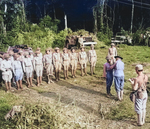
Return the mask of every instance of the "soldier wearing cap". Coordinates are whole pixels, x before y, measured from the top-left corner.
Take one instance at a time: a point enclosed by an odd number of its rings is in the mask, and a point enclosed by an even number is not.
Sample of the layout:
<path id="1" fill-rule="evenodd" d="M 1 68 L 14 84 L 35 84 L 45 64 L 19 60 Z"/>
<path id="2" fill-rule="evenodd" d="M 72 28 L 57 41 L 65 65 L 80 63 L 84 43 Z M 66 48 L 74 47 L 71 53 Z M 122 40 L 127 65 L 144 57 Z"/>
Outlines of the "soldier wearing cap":
<path id="1" fill-rule="evenodd" d="M 64 48 L 63 50 L 62 57 L 62 63 L 64 71 L 64 78 L 65 80 L 68 79 L 68 71 L 70 60 L 69 55 L 67 49 L 68 48 Z"/>
<path id="2" fill-rule="evenodd" d="M 37 86 L 38 86 L 43 83 L 42 82 L 43 68 L 43 63 L 40 53 L 40 51 L 36 51 L 35 54 L 35 56 L 33 62 L 33 68 L 36 72 L 37 80 Z"/>
<path id="3" fill-rule="evenodd" d="M 43 61 L 44 67 L 46 70 L 47 77 L 48 79 L 48 84 L 51 83 L 55 83 L 52 81 L 53 73 L 53 68 L 52 57 L 52 53 L 50 48 L 49 48 L 45 50 L 45 54 L 46 53 L 43 57 Z"/>
<path id="4" fill-rule="evenodd" d="M 40 49 L 39 47 L 35 50 L 40 52 L 40 54 L 39 54 L 42 59 L 43 56 L 41 52 L 41 47 Z"/>
<path id="5" fill-rule="evenodd" d="M 17 89 L 20 89 L 18 88 L 23 89 L 22 86 L 23 72 L 22 66 L 20 61 L 19 60 L 19 56 L 16 52 L 16 54 L 14 54 L 14 60 L 12 65 L 12 69 L 15 77 L 15 81 L 17 85 Z"/>
<path id="6" fill-rule="evenodd" d="M 124 80 L 124 63 L 122 61 L 123 58 L 120 56 L 115 56 L 114 58 L 116 59 L 116 63 L 110 67 L 113 69 L 114 69 L 114 79 L 115 87 L 117 94 L 118 100 L 123 100 L 123 94 Z"/>
<path id="7" fill-rule="evenodd" d="M 95 68 L 97 60 L 97 55 L 95 50 L 94 49 L 94 45 L 92 43 L 91 48 L 91 50 L 89 50 L 89 58 L 90 66 L 91 74 L 92 76 L 95 71 Z"/>
<path id="8" fill-rule="evenodd" d="M 148 81 L 148 76 L 143 73 L 143 67 L 140 63 L 139 65 L 136 65 L 135 70 L 138 76 L 135 78 L 130 78 L 129 81 L 130 81 L 132 85 L 132 89 L 135 91 L 137 91 L 137 95 L 135 97 L 134 108 L 135 106 L 135 111 L 137 114 L 137 123 L 140 127 L 141 126 L 145 123 L 146 113 L 146 104 L 148 99 L 148 95 L 146 90 L 147 86 L 146 85 Z"/>
<path id="9" fill-rule="evenodd" d="M 71 72 L 73 78 L 76 77 L 76 73 L 78 60 L 78 55 L 75 51 L 75 48 L 71 48 L 70 58 Z"/>
<path id="10" fill-rule="evenodd" d="M 60 80 L 59 75 L 59 74 L 61 70 L 61 66 L 62 60 L 60 52 L 58 47 L 55 48 L 55 53 L 53 53 L 53 62 L 55 70 L 55 75 L 56 81 Z"/>
<path id="11" fill-rule="evenodd" d="M 32 79 L 33 69 L 33 65 L 31 59 L 30 57 L 29 59 L 29 53 L 28 52 L 24 52 L 24 55 L 25 57 L 23 61 L 23 69 L 26 74 L 27 81 L 27 85 L 28 87 L 32 86 Z"/>
<path id="12" fill-rule="evenodd" d="M 103 77 L 107 78 L 106 79 L 106 85 L 107 97 L 111 96 L 112 95 L 110 91 L 111 91 L 111 87 L 113 82 L 113 71 L 114 70 L 110 69 L 111 63 L 111 58 L 108 56 L 106 57 L 107 63 L 104 64 L 103 71 Z"/>
<path id="13" fill-rule="evenodd" d="M 5 84 L 7 91 L 11 89 L 11 85 L 12 73 L 12 63 L 9 59 L 9 57 L 10 59 L 9 54 L 5 54 L 4 57 L 4 59 L 1 63 L 0 69 L 2 70 L 2 77 L 5 82 Z"/>
<path id="14" fill-rule="evenodd" d="M 85 47 L 82 46 L 81 48 L 80 46 L 81 52 L 79 52 L 79 61 L 81 68 L 81 76 L 84 76 L 83 71 L 84 68 L 84 72 L 86 76 L 87 74 L 86 68 L 87 66 L 87 62 L 88 60 L 87 55 L 85 51 Z"/>
<path id="15" fill-rule="evenodd" d="M 111 43 L 111 48 L 109 48 L 108 52 L 108 56 L 112 57 L 110 58 L 112 59 L 111 64 L 114 64 L 116 60 L 115 59 L 114 57 L 117 56 L 117 50 L 114 43 Z"/>

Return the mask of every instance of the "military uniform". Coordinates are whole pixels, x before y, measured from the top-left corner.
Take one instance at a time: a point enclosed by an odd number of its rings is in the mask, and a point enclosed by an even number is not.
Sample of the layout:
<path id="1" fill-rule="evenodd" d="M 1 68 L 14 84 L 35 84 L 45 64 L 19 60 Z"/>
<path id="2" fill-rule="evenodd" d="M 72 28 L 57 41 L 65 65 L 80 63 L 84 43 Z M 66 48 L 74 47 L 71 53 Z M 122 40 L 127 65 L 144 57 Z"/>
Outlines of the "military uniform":
<path id="1" fill-rule="evenodd" d="M 46 69 L 46 73 L 48 78 L 48 83 L 52 82 L 53 83 L 52 79 L 50 79 L 50 76 L 53 76 L 53 65 L 52 61 L 53 57 L 52 59 L 52 53 L 48 53 L 50 54 L 45 54 L 43 57 L 43 61 L 45 69 Z M 48 50 L 50 49 L 46 50 L 46 51 L 50 51 Z"/>
<path id="2" fill-rule="evenodd" d="M 69 54 L 64 52 L 63 54 L 62 52 L 62 63 L 64 70 L 64 78 L 67 79 L 68 77 L 68 73 L 69 63 L 70 61 Z M 66 47 L 65 49 L 64 47 L 63 51 L 67 51 Z"/>
<path id="3" fill-rule="evenodd" d="M 111 60 L 111 64 L 114 64 L 116 61 L 117 60 L 113 57 L 117 56 L 117 49 L 115 47 L 111 47 L 110 49 L 109 47 L 108 56 L 110 56 L 112 61 Z M 115 44 L 113 43 L 111 43 L 111 46 L 115 46 Z"/>
<path id="4" fill-rule="evenodd" d="M 53 54 L 53 62 L 55 70 L 55 73 L 56 81 L 60 80 L 59 79 L 59 73 L 61 70 L 62 63 L 61 65 L 62 62 L 61 59 L 62 61 L 61 54 L 56 52 L 54 53 Z M 57 50 L 59 50 L 59 48 L 55 48 L 55 52 Z"/>
<path id="5" fill-rule="evenodd" d="M 81 68 L 81 74 L 83 77 L 83 68 L 86 76 L 87 74 L 86 68 L 87 66 L 87 61 L 88 61 L 86 52 L 85 51 L 81 51 L 80 53 L 79 51 L 79 61 Z M 83 48 L 85 47 L 81 47 L 81 49 Z"/>
<path id="6" fill-rule="evenodd" d="M 93 47 L 95 46 L 93 45 L 91 45 L 91 50 L 89 50 L 89 58 L 90 66 L 91 74 L 92 76 L 95 71 L 95 68 L 97 60 L 97 56 L 96 52 Z"/>
<path id="7" fill-rule="evenodd" d="M 76 77 L 76 72 L 78 60 L 78 54 L 74 52 L 75 53 L 70 53 L 70 61 L 71 69 L 72 71 L 71 70 L 72 76 L 72 77 Z"/>
<path id="8" fill-rule="evenodd" d="M 27 57 L 24 58 L 22 65 L 23 63 L 23 69 L 26 74 L 27 81 L 28 85 L 29 88 L 30 84 L 32 87 L 32 77 L 33 71 L 33 67 L 32 62 L 30 57 L 29 59 L 29 55 L 28 52 L 26 52 L 23 54 Z M 30 81 L 30 82 L 29 83 L 29 81 Z"/>

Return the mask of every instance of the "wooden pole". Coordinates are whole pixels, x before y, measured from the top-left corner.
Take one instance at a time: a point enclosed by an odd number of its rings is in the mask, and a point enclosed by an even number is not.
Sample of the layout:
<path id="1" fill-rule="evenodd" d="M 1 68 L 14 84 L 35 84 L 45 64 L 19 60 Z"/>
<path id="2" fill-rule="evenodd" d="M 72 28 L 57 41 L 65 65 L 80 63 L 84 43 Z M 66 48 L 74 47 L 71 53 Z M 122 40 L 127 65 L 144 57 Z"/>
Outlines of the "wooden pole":
<path id="1" fill-rule="evenodd" d="M 133 24 L 134 12 L 134 0 L 132 0 L 132 8 L 131 21 L 131 32 L 132 34 Z"/>

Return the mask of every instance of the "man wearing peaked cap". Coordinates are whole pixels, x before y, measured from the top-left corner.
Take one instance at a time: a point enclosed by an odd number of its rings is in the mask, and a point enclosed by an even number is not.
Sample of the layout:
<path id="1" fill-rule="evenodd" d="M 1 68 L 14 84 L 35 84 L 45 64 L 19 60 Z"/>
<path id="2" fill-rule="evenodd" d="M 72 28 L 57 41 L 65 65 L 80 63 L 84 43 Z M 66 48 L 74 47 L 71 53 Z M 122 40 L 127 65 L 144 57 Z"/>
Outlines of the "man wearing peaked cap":
<path id="1" fill-rule="evenodd" d="M 108 56 L 110 56 L 112 60 L 111 59 L 111 64 L 114 64 L 116 60 L 115 60 L 114 56 L 117 56 L 117 50 L 114 43 L 111 43 L 111 48 L 109 48 L 108 52 Z"/>
<path id="2" fill-rule="evenodd" d="M 53 62 L 55 70 L 55 75 L 56 81 L 60 80 L 59 74 L 61 70 L 61 64 L 62 66 L 61 62 L 62 64 L 62 60 L 60 52 L 58 47 L 55 48 L 55 53 L 53 53 Z"/>
<path id="3" fill-rule="evenodd" d="M 95 68 L 97 60 L 97 55 L 95 49 L 94 51 L 94 46 L 95 45 L 91 44 L 91 50 L 89 50 L 89 56 L 90 68 L 91 74 L 92 76 L 95 71 Z"/>
<path id="4" fill-rule="evenodd" d="M 52 49 L 49 48 L 45 50 L 45 55 L 43 57 L 44 68 L 46 69 L 47 78 L 48 82 L 48 84 L 53 83 L 54 83 L 52 80 L 53 74 L 53 70 L 52 57 L 52 52 L 50 50 Z"/>
<path id="5" fill-rule="evenodd" d="M 12 63 L 9 59 L 9 54 L 4 54 L 4 59 L 1 63 L 0 69 L 2 70 L 2 77 L 5 82 L 6 90 L 8 90 L 6 91 L 11 90 L 11 86 L 12 72 Z"/>

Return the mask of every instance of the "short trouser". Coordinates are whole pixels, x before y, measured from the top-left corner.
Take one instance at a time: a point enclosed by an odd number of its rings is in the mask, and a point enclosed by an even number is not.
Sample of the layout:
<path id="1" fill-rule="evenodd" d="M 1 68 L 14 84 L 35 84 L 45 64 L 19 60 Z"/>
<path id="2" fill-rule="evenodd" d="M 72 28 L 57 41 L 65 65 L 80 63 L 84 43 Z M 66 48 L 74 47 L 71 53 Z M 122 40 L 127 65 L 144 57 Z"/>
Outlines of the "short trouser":
<path id="1" fill-rule="evenodd" d="M 95 67 L 96 65 L 96 57 L 92 57 L 90 63 L 91 66 Z"/>
<path id="2" fill-rule="evenodd" d="M 114 78 L 115 88 L 117 92 L 121 92 L 119 91 L 123 90 L 124 84 L 124 76 L 119 77 L 115 76 Z"/>
<path id="3" fill-rule="evenodd" d="M 18 81 L 23 79 L 23 73 L 21 69 L 17 69 L 19 70 L 15 70 L 15 81 Z"/>
<path id="4" fill-rule="evenodd" d="M 49 75 L 53 75 L 53 65 L 52 64 L 48 64 L 44 67 L 46 68 L 46 72 L 47 76 Z"/>
<path id="5" fill-rule="evenodd" d="M 61 66 L 62 66 L 60 62 L 55 62 L 55 65 L 54 66 L 56 71 L 61 71 Z"/>
<path id="6" fill-rule="evenodd" d="M 64 61 L 63 64 L 63 66 L 64 70 L 68 70 L 69 66 L 69 62 L 68 61 Z"/>
<path id="7" fill-rule="evenodd" d="M 42 76 L 43 72 L 43 65 L 36 65 L 35 67 L 36 75 L 37 77 Z"/>
<path id="8" fill-rule="evenodd" d="M 26 67 L 26 73 L 25 71 L 26 74 L 27 79 L 28 78 L 32 77 L 33 71 L 32 67 Z"/>
<path id="9" fill-rule="evenodd" d="M 12 71 L 8 70 L 10 71 L 6 71 L 2 73 L 2 79 L 7 82 L 11 82 L 12 76 Z"/>
<path id="10" fill-rule="evenodd" d="M 85 67 L 87 66 L 86 63 L 88 63 L 84 60 L 82 60 L 80 61 L 81 69 L 87 68 Z"/>
<path id="11" fill-rule="evenodd" d="M 76 70 L 77 68 L 77 61 L 75 60 L 71 60 L 71 68 L 72 70 Z"/>
<path id="12" fill-rule="evenodd" d="M 137 114 L 141 114 L 143 110 L 146 110 L 146 105 L 148 97 L 147 92 L 145 92 L 143 98 L 141 99 L 136 98 L 135 101 L 135 106 L 134 104 L 135 108 L 135 112 L 137 112 Z"/>

